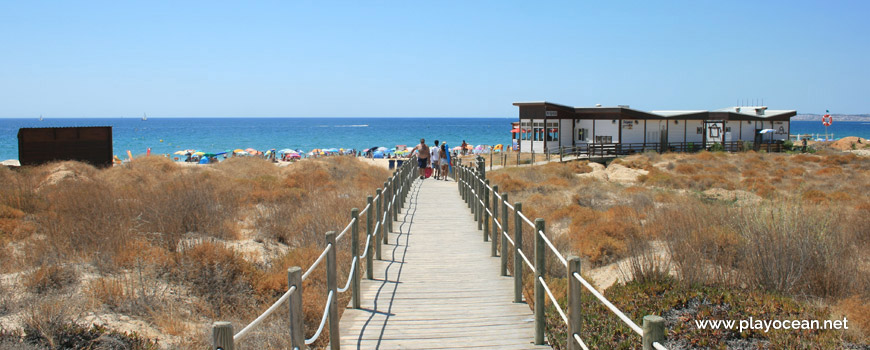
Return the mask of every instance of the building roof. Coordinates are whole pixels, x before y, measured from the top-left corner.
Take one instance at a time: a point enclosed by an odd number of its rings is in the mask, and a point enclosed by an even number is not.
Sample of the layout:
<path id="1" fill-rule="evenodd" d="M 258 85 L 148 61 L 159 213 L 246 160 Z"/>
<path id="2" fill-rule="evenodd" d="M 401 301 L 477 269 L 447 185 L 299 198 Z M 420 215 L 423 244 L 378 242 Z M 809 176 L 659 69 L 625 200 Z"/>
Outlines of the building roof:
<path id="1" fill-rule="evenodd" d="M 787 120 L 796 114 L 796 110 L 771 110 L 766 106 L 743 106 L 729 107 L 712 110 L 671 110 L 643 111 L 631 108 L 627 106 L 605 107 L 599 105 L 594 107 L 572 107 L 545 101 L 537 102 L 516 102 L 512 104 L 519 107 L 540 107 L 573 111 L 574 117 L 581 119 L 687 119 L 717 119 L 750 120 L 766 119 L 771 120 Z"/>

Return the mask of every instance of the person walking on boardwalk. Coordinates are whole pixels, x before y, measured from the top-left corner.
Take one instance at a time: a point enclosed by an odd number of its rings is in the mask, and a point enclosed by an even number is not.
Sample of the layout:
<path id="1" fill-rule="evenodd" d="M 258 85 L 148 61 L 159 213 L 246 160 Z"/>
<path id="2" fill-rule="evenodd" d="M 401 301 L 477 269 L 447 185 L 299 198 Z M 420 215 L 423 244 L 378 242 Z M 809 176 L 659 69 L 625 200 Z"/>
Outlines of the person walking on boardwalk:
<path id="1" fill-rule="evenodd" d="M 429 147 L 425 143 L 425 138 L 420 138 L 420 144 L 416 145 L 409 153 L 410 156 L 413 156 L 414 152 L 416 151 L 418 155 L 418 164 L 420 179 L 425 179 L 425 169 L 427 168 L 430 156 L 430 151 Z"/>
<path id="2" fill-rule="evenodd" d="M 435 147 L 431 148 L 430 153 L 431 166 L 435 175 L 435 180 L 438 180 L 441 173 L 440 163 L 441 159 L 440 152 L 439 141 L 435 139 L 434 144 Z"/>
<path id="3" fill-rule="evenodd" d="M 439 151 L 440 159 L 439 163 L 441 168 L 440 174 L 444 181 L 448 181 L 449 168 L 448 151 L 446 147 L 446 143 L 442 143 Z"/>

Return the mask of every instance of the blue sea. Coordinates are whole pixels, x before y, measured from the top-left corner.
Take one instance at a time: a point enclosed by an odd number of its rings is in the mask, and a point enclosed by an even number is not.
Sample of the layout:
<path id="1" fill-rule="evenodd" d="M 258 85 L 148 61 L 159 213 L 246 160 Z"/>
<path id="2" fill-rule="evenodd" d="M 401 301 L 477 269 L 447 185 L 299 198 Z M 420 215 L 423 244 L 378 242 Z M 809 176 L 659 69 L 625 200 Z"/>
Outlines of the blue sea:
<path id="1" fill-rule="evenodd" d="M 422 137 L 431 145 L 434 140 L 446 141 L 450 147 L 459 146 L 464 139 L 470 144 L 511 144 L 511 118 L 155 118 L 149 117 L 146 121 L 136 118 L 121 118 L 43 119 L 0 119 L 0 160 L 18 159 L 17 135 L 19 128 L 36 127 L 112 126 L 114 154 L 126 159 L 126 153 L 128 149 L 135 155 L 142 155 L 150 146 L 152 154 L 170 154 L 178 150 L 193 149 L 215 154 L 227 150 L 252 148 L 262 150 L 292 148 L 307 151 L 318 148 L 340 148 L 361 150 L 377 146 L 391 148 L 400 145 L 414 146 Z"/>
<path id="2" fill-rule="evenodd" d="M 414 145 L 423 137 L 429 145 L 436 139 L 447 142 L 450 147 L 459 145 L 464 139 L 470 144 L 510 144 L 511 123 L 517 118 L 150 118 L 146 121 L 136 118 L 115 118 L 47 119 L 40 121 L 35 118 L 23 119 L 0 119 L 0 160 L 18 159 L 17 131 L 20 127 L 113 126 L 113 153 L 124 158 L 128 149 L 135 155 L 144 154 L 149 146 L 154 154 L 170 154 L 178 150 L 193 149 L 214 153 L 240 148 L 252 148 L 260 150 L 291 148 L 309 151 L 316 148 L 349 148 L 360 150 L 376 146 L 391 148 L 397 145 Z M 837 138 L 848 136 L 870 137 L 870 122 L 836 122 L 827 130 Z M 826 131 L 819 121 L 793 121 L 791 128 L 791 134 L 822 134 Z"/>

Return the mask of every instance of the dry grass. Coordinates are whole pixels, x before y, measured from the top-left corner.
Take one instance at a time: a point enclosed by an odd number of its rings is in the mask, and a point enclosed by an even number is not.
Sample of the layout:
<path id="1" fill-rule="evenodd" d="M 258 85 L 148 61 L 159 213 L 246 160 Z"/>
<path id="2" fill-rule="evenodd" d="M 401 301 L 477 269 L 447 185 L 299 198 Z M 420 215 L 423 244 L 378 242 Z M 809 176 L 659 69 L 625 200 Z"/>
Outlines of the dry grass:
<path id="1" fill-rule="evenodd" d="M 349 221 L 351 207 L 364 207 L 365 199 L 390 176 L 388 171 L 344 156 L 310 160 L 282 168 L 257 158 L 235 158 L 211 167 L 182 167 L 162 157 L 145 157 L 119 167 L 101 170 L 71 161 L 15 170 L 0 167 L 0 256 L 3 272 L 31 271 L 22 275 L 23 285 L 31 295 L 41 295 L 56 304 L 57 310 L 73 310 L 59 314 L 40 305 L 33 313 L 32 329 L 44 329 L 45 339 L 51 339 L 52 325 L 67 325 L 83 311 L 120 313 L 155 324 L 165 334 L 181 336 L 180 345 L 201 346 L 195 334 L 204 334 L 205 325 L 219 318 L 247 323 L 286 289 L 286 269 L 290 266 L 308 267 L 322 251 L 325 231 L 342 229 Z M 286 256 L 261 264 L 224 244 L 239 239 L 247 240 L 248 245 L 269 241 L 288 245 Z M 306 281 L 305 304 L 307 326 L 312 334 L 325 300 L 325 275 L 318 270 Z M 79 291 L 85 295 L 74 298 L 91 302 L 69 309 L 70 301 L 56 296 Z M 85 271 L 97 272 L 77 289 L 79 277 L 71 266 L 83 266 Z M 347 242 L 340 242 L 339 267 L 346 270 L 349 260 Z M 282 341 L 262 343 L 268 348 L 281 348 Z M 191 324 L 203 325 L 201 329 L 191 330 Z"/>
<path id="2" fill-rule="evenodd" d="M 870 159 L 832 152 L 792 155 L 749 152 L 738 154 L 700 152 L 695 154 L 638 155 L 616 163 L 650 171 L 640 178 L 640 185 L 627 187 L 610 183 L 574 177 L 569 165 L 548 164 L 543 166 L 511 168 L 489 173 L 487 177 L 509 193 L 512 201 L 523 202 L 527 217 L 544 217 L 566 254 L 578 254 L 597 267 L 630 256 L 629 271 L 637 282 L 650 283 L 666 279 L 671 270 L 684 286 L 715 285 L 737 291 L 757 291 L 788 296 L 807 303 L 802 305 L 815 310 L 817 305 L 843 305 L 849 319 L 862 320 L 859 314 L 870 302 L 870 257 L 865 248 L 870 241 L 870 198 L 864 187 L 870 182 Z M 700 192 L 711 189 L 742 190 L 760 195 L 761 202 L 734 200 L 711 200 Z M 662 261 L 652 254 L 650 242 L 663 241 L 671 260 Z"/>

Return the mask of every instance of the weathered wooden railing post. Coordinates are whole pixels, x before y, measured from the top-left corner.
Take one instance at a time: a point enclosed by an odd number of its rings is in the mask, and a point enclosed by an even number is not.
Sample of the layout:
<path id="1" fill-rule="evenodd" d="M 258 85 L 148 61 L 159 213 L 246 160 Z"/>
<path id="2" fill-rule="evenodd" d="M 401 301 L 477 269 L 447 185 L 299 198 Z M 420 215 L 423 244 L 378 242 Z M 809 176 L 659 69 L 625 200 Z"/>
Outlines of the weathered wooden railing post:
<path id="1" fill-rule="evenodd" d="M 534 234 L 535 240 L 535 268 L 536 272 L 535 281 L 535 301 L 534 305 L 535 313 L 535 345 L 544 345 L 545 311 L 545 292 L 543 284 L 541 280 L 546 275 L 545 270 L 545 245 L 543 237 L 540 232 L 545 232 L 545 220 L 538 217 L 535 221 L 535 230 Z"/>
<path id="2" fill-rule="evenodd" d="M 372 257 L 374 253 L 371 250 L 371 246 L 373 242 L 371 242 L 371 237 L 373 233 L 373 226 L 372 220 L 374 208 L 373 202 L 373 198 L 370 194 L 367 198 L 368 209 L 366 212 L 366 217 L 367 221 L 366 226 L 366 247 L 363 248 L 364 251 L 368 251 L 365 258 L 366 260 L 366 275 L 368 280 L 373 280 L 373 264 Z"/>
<path id="3" fill-rule="evenodd" d="M 329 335 L 331 350 L 337 350 L 340 348 L 340 341 L 338 311 L 337 271 L 336 268 L 337 264 L 336 259 L 336 246 L 335 231 L 326 232 L 326 240 L 329 250 L 326 257 L 327 285 L 328 291 L 332 293 L 332 298 L 328 307 Z"/>
<path id="4" fill-rule="evenodd" d="M 507 193 L 501 193 L 503 203 L 500 203 L 502 208 L 502 230 L 499 231 L 499 235 L 501 242 L 501 255 L 500 268 L 501 276 L 508 276 L 508 244 L 506 235 L 508 228 L 508 197 Z"/>
<path id="5" fill-rule="evenodd" d="M 523 302 L 523 297 L 522 293 L 523 289 L 523 260 L 520 254 L 523 246 L 522 219 L 519 214 L 521 213 L 523 203 L 517 202 L 514 205 L 515 212 L 514 219 L 514 241 L 515 245 L 514 258 L 514 302 L 519 303 Z"/>
<path id="6" fill-rule="evenodd" d="M 654 348 L 652 344 L 656 342 L 662 343 L 665 339 L 664 330 L 665 332 L 665 321 L 662 317 L 653 315 L 648 315 L 643 317 L 642 330 L 643 330 L 642 339 L 642 346 L 643 350 L 653 350 Z"/>
<path id="7" fill-rule="evenodd" d="M 392 198 L 392 194 L 393 188 L 389 181 L 384 182 L 384 212 L 383 214 L 387 217 L 384 221 L 384 233 L 382 237 L 384 244 L 388 243 L 389 236 L 388 233 L 393 232 L 393 216 L 392 209 L 390 209 L 390 198 Z"/>
<path id="8" fill-rule="evenodd" d="M 490 227 L 491 251 L 491 257 L 498 257 L 498 251 L 499 231 L 498 227 L 495 223 L 497 220 L 499 212 L 498 207 L 499 209 L 498 190 L 498 186 L 494 185 L 492 190 L 491 203 L 491 210 L 492 214 Z"/>
<path id="9" fill-rule="evenodd" d="M 288 267 L 288 288 L 296 287 L 295 291 L 291 294 L 288 301 L 289 315 L 289 325 L 291 348 L 306 349 L 303 323 L 304 313 L 302 306 L 303 289 L 302 280 L 302 269 L 298 266 Z"/>
<path id="10" fill-rule="evenodd" d="M 490 233 L 490 222 L 491 218 L 488 210 L 490 207 L 490 198 L 489 181 L 488 179 L 484 181 L 483 190 L 483 208 L 482 212 L 483 230 L 483 235 L 484 241 L 488 241 Z"/>
<path id="11" fill-rule="evenodd" d="M 394 175 L 391 181 L 392 187 L 392 213 L 391 213 L 393 221 L 398 221 L 398 209 L 399 201 L 401 200 L 401 196 L 399 190 L 400 186 L 400 182 L 394 173 Z M 393 225 L 391 221 L 391 233 L 393 230 Z"/>
<path id="12" fill-rule="evenodd" d="M 234 350 L 234 341 L 233 337 L 234 333 L 232 324 L 229 322 L 218 321 L 220 322 L 214 322 L 212 331 L 213 341 L 213 349 Z"/>
<path id="13" fill-rule="evenodd" d="M 374 234 L 372 238 L 375 247 L 376 257 L 377 260 L 382 260 L 382 251 L 381 236 L 383 232 L 383 227 L 384 223 L 382 221 L 383 217 L 382 206 L 382 201 L 384 196 L 382 189 L 378 188 L 376 191 L 377 200 L 376 203 L 375 219 L 379 225 L 376 224 L 376 228 Z"/>
<path id="14" fill-rule="evenodd" d="M 352 220 L 351 231 L 351 254 L 353 271 L 351 272 L 352 276 L 351 289 L 352 287 L 352 306 L 355 310 L 360 308 L 360 278 L 359 271 L 360 273 L 359 258 L 359 209 L 354 207 L 351 211 Z"/>
<path id="15" fill-rule="evenodd" d="M 574 273 L 581 274 L 581 262 L 579 257 L 575 256 L 569 256 L 567 260 L 568 262 L 567 276 L 568 284 L 568 336 L 567 338 L 568 350 L 577 350 L 581 349 L 580 345 L 572 338 L 576 334 L 580 334 L 581 330 L 582 315 L 581 292 L 582 287 L 579 281 L 574 277 Z"/>
<path id="16" fill-rule="evenodd" d="M 479 195 L 479 191 L 477 178 L 478 174 L 477 174 L 476 170 L 471 170 L 470 174 L 472 196 L 469 204 L 471 205 L 471 211 L 474 215 L 474 219 L 476 222 L 479 221 L 478 214 L 479 213 L 478 206 L 478 202 L 477 200 Z"/>

